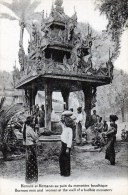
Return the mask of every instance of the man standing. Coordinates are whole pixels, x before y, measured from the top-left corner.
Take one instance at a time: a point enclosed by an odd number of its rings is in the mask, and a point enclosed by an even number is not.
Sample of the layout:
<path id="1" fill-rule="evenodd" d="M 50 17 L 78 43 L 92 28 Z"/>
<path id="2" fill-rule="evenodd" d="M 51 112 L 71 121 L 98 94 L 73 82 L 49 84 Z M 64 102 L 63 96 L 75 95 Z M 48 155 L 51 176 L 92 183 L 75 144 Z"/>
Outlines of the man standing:
<path id="1" fill-rule="evenodd" d="M 72 128 L 74 123 L 70 116 L 72 116 L 72 112 L 70 111 L 64 111 L 62 114 L 61 121 L 63 130 L 61 136 L 61 149 L 59 158 L 60 172 L 61 176 L 66 176 L 64 177 L 70 176 L 71 172 L 71 165 L 70 158 L 72 142 L 73 133 L 72 132 Z"/>
<path id="2" fill-rule="evenodd" d="M 78 145 L 82 145 L 82 124 L 83 118 L 82 111 L 82 107 L 78 107 L 77 110 L 77 115 L 78 113 L 76 120 L 76 144 Z"/>
<path id="3" fill-rule="evenodd" d="M 41 109 L 39 113 L 39 127 L 44 127 L 45 125 L 45 112 L 44 105 L 41 105 Z"/>
<path id="4" fill-rule="evenodd" d="M 96 110 L 93 110 L 93 114 L 91 116 L 91 126 L 92 126 L 97 123 L 97 115 Z"/>

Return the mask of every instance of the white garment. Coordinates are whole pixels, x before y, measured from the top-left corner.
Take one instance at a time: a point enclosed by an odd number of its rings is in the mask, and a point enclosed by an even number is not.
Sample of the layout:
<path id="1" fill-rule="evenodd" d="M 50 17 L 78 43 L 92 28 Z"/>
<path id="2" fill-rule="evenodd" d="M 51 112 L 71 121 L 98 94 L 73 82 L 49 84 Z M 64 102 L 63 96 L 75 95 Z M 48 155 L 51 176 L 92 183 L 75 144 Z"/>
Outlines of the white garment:
<path id="1" fill-rule="evenodd" d="M 23 144 L 26 145 L 31 145 L 35 144 L 38 140 L 38 136 L 37 135 L 31 127 L 26 125 L 26 141 L 23 141 Z"/>
<path id="2" fill-rule="evenodd" d="M 60 120 L 59 116 L 54 112 L 54 109 L 51 114 L 51 121 L 59 122 Z"/>
<path id="3" fill-rule="evenodd" d="M 69 117 L 73 119 L 72 120 L 76 121 L 74 120 L 76 120 L 76 116 L 74 114 L 71 116 Z"/>
<path id="4" fill-rule="evenodd" d="M 62 125 L 63 130 L 61 136 L 61 141 L 65 143 L 66 145 L 67 143 L 67 147 L 70 148 L 71 148 L 72 143 L 73 133 L 71 128 L 67 127 L 64 125 Z"/>
<path id="5" fill-rule="evenodd" d="M 78 114 L 76 119 L 76 123 L 80 123 L 78 122 L 82 123 L 83 119 L 83 114 L 81 113 L 79 114 Z"/>

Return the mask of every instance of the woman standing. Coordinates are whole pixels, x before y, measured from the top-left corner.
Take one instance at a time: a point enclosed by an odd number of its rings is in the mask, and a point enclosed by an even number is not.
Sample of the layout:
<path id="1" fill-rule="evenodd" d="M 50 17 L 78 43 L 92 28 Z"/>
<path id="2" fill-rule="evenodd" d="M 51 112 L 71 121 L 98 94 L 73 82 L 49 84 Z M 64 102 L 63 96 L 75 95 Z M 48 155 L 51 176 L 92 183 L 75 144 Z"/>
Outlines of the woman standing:
<path id="1" fill-rule="evenodd" d="M 26 183 L 28 183 L 37 182 L 38 180 L 38 171 L 37 160 L 36 143 L 38 140 L 38 138 L 36 134 L 33 129 L 33 117 L 29 116 L 29 118 L 28 116 L 24 125 L 23 132 L 23 141 L 25 146 L 26 144 L 26 175 L 25 179 Z"/>
<path id="2" fill-rule="evenodd" d="M 63 129 L 61 137 L 61 150 L 59 159 L 60 171 L 61 176 L 70 176 L 71 170 L 70 159 L 70 155 L 72 142 L 73 134 L 72 129 L 74 121 L 69 117 L 73 114 L 69 111 L 64 111 L 66 112 L 63 112 L 61 121 L 62 123 L 62 127 Z"/>
<path id="3" fill-rule="evenodd" d="M 114 147 L 116 139 L 117 128 L 117 124 L 114 122 L 118 120 L 118 117 L 115 115 L 110 115 L 110 127 L 106 133 L 108 140 L 106 151 L 105 159 L 109 160 L 111 164 L 111 165 L 115 165 L 115 151 Z"/>

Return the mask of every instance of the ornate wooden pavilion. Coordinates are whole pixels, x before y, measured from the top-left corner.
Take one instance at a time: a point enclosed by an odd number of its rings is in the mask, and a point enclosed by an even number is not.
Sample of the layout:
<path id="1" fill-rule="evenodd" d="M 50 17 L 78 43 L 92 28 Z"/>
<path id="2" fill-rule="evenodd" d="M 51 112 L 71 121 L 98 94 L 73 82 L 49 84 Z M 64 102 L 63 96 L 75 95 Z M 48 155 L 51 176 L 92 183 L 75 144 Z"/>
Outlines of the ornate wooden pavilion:
<path id="1" fill-rule="evenodd" d="M 91 49 L 92 44 L 92 38 L 90 33 L 83 39 L 80 32 L 77 27 L 77 16 L 75 11 L 72 17 L 68 17 L 64 12 L 64 10 L 62 6 L 63 2 L 62 0 L 56 0 L 52 6 L 50 16 L 45 18 L 43 13 L 42 18 L 41 24 L 34 21 L 32 24 L 32 30 L 30 35 L 30 39 L 28 49 L 28 55 L 25 54 L 22 44 L 20 44 L 19 55 L 19 61 L 21 67 L 16 86 L 17 89 L 24 89 L 25 91 L 26 100 L 31 109 L 35 102 L 35 97 L 38 90 L 45 90 L 45 125 L 47 129 L 51 130 L 51 120 L 52 98 L 52 91 L 60 91 L 64 100 L 65 104 L 65 109 L 69 108 L 68 101 L 70 92 L 83 90 L 85 98 L 86 126 L 88 126 L 92 109 L 95 103 L 96 94 L 96 90 L 98 86 L 109 84 L 112 80 L 113 69 L 113 65 L 110 60 L 106 63 L 106 67 L 102 67 L 97 70 L 93 68 Z M 89 59 L 85 60 L 85 55 Z"/>

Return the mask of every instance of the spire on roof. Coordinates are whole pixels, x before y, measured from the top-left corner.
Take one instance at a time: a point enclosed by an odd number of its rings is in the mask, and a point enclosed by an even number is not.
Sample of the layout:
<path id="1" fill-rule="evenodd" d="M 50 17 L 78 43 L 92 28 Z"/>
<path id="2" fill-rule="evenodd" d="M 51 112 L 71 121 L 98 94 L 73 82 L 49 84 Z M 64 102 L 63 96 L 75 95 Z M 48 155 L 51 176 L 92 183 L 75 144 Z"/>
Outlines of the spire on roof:
<path id="1" fill-rule="evenodd" d="M 77 18 L 77 14 L 75 6 L 74 7 L 74 14 Z"/>
<path id="2" fill-rule="evenodd" d="M 64 11 L 63 6 L 62 8 L 63 0 L 56 0 L 54 4 L 56 7 L 55 6 L 56 11 L 62 14 Z"/>
<path id="3" fill-rule="evenodd" d="M 49 14 L 52 16 L 54 16 L 54 10 L 55 12 L 54 6 L 52 1 L 51 13 Z"/>
<path id="4" fill-rule="evenodd" d="M 56 0 L 54 4 L 58 7 L 61 7 L 63 3 L 63 0 Z"/>
<path id="5" fill-rule="evenodd" d="M 42 17 L 44 20 L 44 9 L 42 12 Z"/>

